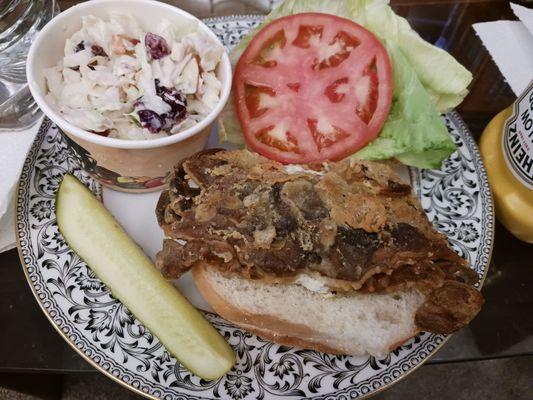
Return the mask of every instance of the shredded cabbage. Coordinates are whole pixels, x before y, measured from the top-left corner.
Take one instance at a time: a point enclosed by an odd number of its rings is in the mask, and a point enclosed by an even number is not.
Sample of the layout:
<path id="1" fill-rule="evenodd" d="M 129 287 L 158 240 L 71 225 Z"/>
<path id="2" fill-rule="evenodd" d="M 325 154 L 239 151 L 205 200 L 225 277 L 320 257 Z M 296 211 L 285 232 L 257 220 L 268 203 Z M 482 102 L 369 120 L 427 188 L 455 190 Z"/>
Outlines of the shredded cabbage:
<path id="1" fill-rule="evenodd" d="M 159 53 L 152 47 L 154 43 L 145 44 L 147 32 L 132 15 L 111 13 L 107 20 L 90 15 L 82 17 L 82 28 L 66 40 L 63 59 L 55 66 L 44 71 L 44 75 L 48 88 L 47 99 L 69 122 L 83 129 L 112 137 L 137 140 L 150 139 L 180 132 L 202 120 L 216 105 L 220 98 L 221 84 L 214 72 L 225 50 L 207 35 L 199 30 L 197 22 L 184 19 L 183 23 L 175 24 L 163 19 L 150 33 Z M 148 116 L 143 120 L 138 112 Z"/>

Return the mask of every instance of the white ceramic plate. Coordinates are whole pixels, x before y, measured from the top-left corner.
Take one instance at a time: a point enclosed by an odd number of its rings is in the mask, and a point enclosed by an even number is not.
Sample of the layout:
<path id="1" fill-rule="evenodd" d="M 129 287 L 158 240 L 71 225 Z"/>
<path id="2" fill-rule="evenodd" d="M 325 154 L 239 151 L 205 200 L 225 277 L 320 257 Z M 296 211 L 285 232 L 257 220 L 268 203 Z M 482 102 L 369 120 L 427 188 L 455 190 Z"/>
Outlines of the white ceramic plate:
<path id="1" fill-rule="evenodd" d="M 112 297 L 106 287 L 65 243 L 57 228 L 54 212 L 55 193 L 64 173 L 72 172 L 96 193 L 124 227 L 152 258 L 160 248 L 163 236 L 157 224 L 154 212 L 159 193 L 134 195 L 104 190 L 77 166 L 75 158 L 71 156 L 61 133 L 49 120 L 45 120 L 24 165 L 18 190 L 17 213 L 17 226 L 20 257 L 30 286 L 43 310 L 55 328 L 88 362 L 120 383 L 150 398 L 177 399 L 220 398 L 227 399 L 280 399 L 293 398 L 332 399 L 362 398 L 381 390 L 402 378 L 431 356 L 445 341 L 445 336 L 422 333 L 384 358 L 337 356 L 274 344 L 233 326 L 214 314 L 196 290 L 189 275 L 176 282 L 182 292 L 197 306 L 206 311 L 206 316 L 225 336 L 237 352 L 237 364 L 227 375 L 217 381 L 207 382 L 192 375 L 173 358 L 150 332 L 118 301 Z M 445 117 L 446 124 L 457 146 L 457 151 L 446 161 L 441 171 L 409 169 L 408 175 L 425 211 L 437 229 L 446 234 L 454 249 L 467 259 L 483 281 L 490 257 L 493 239 L 493 208 L 485 171 L 474 141 L 458 115 L 452 112 Z M 207 20 L 208 25 L 217 33 L 226 46 L 231 47 L 261 19 L 256 15 Z M 213 131 L 209 145 L 216 146 L 216 135 Z"/>

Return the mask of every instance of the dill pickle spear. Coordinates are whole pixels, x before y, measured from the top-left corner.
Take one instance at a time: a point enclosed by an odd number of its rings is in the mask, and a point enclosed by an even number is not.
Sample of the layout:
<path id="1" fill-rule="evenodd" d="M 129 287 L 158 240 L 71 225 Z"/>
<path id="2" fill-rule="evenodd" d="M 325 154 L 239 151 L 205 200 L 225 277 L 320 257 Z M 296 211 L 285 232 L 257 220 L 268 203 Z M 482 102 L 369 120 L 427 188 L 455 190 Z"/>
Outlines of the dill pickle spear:
<path id="1" fill-rule="evenodd" d="M 153 263 L 101 203 L 94 197 L 93 193 L 72 175 L 66 174 L 56 195 L 56 213 L 59 229 L 68 244 L 109 288 L 115 297 L 121 301 L 164 345 L 168 351 L 192 372 L 202 378 L 209 380 L 216 379 L 224 375 L 235 364 L 235 356 L 233 350 L 220 334 L 182 294 L 158 272 Z"/>

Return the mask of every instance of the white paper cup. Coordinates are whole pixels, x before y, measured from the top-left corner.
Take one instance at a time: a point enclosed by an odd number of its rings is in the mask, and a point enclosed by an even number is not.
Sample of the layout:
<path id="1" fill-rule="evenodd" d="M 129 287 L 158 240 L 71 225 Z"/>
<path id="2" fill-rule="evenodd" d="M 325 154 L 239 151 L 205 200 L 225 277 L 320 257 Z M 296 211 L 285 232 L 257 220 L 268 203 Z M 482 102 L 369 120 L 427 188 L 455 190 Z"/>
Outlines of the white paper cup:
<path id="1" fill-rule="evenodd" d="M 231 89 L 231 66 L 228 55 L 224 53 L 216 72 L 222 84 L 219 102 L 208 116 L 194 126 L 171 136 L 149 140 L 129 140 L 105 137 L 81 129 L 67 122 L 45 99 L 47 91 L 44 75 L 44 69 L 55 66 L 63 57 L 66 39 L 82 27 L 82 16 L 91 15 L 106 19 L 110 12 L 129 14 L 136 18 L 145 30 L 149 31 L 159 24 L 162 19 L 178 24 L 191 19 L 198 22 L 198 29 L 206 33 L 221 46 L 223 45 L 209 28 L 194 16 L 176 7 L 155 1 L 145 0 L 94 0 L 73 6 L 52 19 L 36 36 L 29 51 L 26 69 L 29 87 L 34 98 L 43 111 L 64 133 L 71 150 L 80 162 L 80 166 L 103 184 L 113 189 L 132 192 L 143 192 L 161 189 L 164 184 L 163 180 L 166 175 L 178 161 L 204 148 L 214 121 L 226 103 Z"/>

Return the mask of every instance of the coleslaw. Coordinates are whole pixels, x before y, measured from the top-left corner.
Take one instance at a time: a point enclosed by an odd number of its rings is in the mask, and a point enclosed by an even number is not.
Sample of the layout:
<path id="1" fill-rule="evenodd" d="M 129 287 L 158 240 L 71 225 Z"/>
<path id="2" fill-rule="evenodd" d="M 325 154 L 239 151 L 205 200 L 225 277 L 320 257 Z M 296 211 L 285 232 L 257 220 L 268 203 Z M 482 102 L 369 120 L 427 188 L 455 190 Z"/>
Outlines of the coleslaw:
<path id="1" fill-rule="evenodd" d="M 216 74 L 224 49 L 210 37 L 198 29 L 197 22 L 192 20 L 178 26 L 165 19 L 151 31 L 144 30 L 136 19 L 126 14 L 111 14 L 107 21 L 91 15 L 82 18 L 82 28 L 71 36 L 65 43 L 64 56 L 56 66 L 46 69 L 44 73 L 48 89 L 47 100 L 68 122 L 82 129 L 101 135 L 116 138 L 135 140 L 145 140 L 175 134 L 193 126 L 210 113 L 220 99 L 221 83 Z"/>

